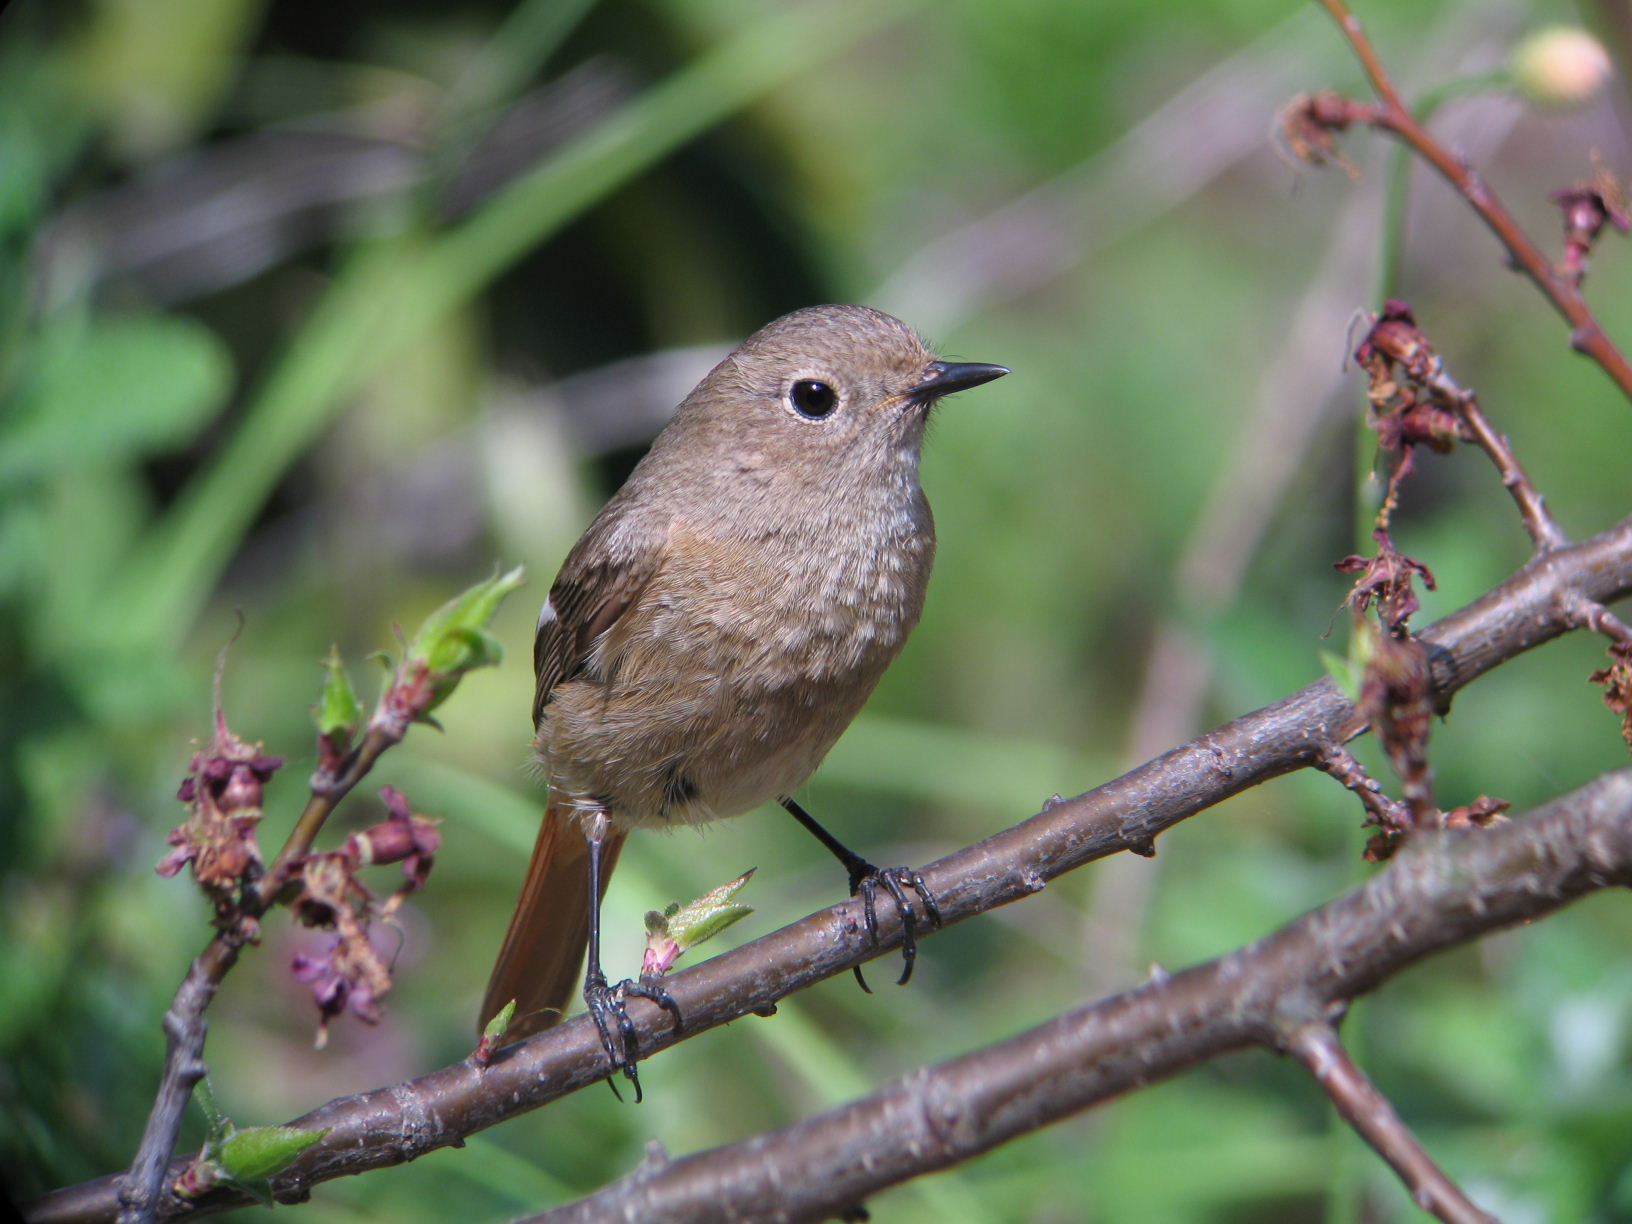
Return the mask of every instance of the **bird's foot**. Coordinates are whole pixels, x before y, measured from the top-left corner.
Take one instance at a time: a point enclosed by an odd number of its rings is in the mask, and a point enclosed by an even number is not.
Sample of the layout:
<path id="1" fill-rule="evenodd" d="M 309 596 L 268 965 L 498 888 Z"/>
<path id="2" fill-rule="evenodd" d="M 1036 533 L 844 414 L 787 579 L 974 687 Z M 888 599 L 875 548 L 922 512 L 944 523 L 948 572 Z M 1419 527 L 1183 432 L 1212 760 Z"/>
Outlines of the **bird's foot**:
<path id="1" fill-rule="evenodd" d="M 640 1054 L 636 1029 L 627 1012 L 627 1000 L 631 997 L 644 998 L 668 1012 L 674 1020 L 674 1030 L 677 1034 L 683 1026 L 683 1017 L 678 1004 L 665 989 L 644 982 L 628 980 L 609 985 L 603 975 L 591 974 L 584 985 L 584 998 L 587 1009 L 596 1022 L 603 1048 L 610 1062 L 607 1082 L 618 1096 L 614 1075 L 621 1070 L 633 1086 L 637 1105 L 644 1099 L 636 1067 Z"/>
<path id="2" fill-rule="evenodd" d="M 942 917 L 934 896 L 918 871 L 905 867 L 878 868 L 863 861 L 850 869 L 850 894 L 862 898 L 865 927 L 875 944 L 878 938 L 876 904 L 877 893 L 881 887 L 894 901 L 901 919 L 903 968 L 896 984 L 905 985 L 912 975 L 917 955 L 916 934 L 920 927 L 919 913 L 909 896 L 909 890 L 917 895 L 929 925 L 940 926 Z M 853 971 L 858 983 L 865 992 L 872 993 L 858 964 Z"/>

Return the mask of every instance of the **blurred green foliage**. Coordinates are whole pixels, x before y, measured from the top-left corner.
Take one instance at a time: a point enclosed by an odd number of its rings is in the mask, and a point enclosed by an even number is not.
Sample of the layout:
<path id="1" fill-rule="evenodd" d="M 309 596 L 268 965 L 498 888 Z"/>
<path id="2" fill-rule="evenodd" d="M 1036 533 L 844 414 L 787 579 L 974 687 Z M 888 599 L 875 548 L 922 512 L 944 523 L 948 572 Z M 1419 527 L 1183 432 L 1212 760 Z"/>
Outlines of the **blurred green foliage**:
<path id="1" fill-rule="evenodd" d="M 432 885 L 405 911 L 387 1020 L 312 1050 L 310 1005 L 287 975 L 299 938 L 276 919 L 211 1012 L 210 1065 L 224 1110 L 252 1126 L 460 1058 L 536 825 L 539 797 L 526 768 L 530 609 L 562 555 L 708 357 L 786 308 L 855 299 L 905 314 L 949 354 L 1010 364 L 1016 375 L 940 412 L 925 464 L 943 545 L 923 626 L 809 791 L 810 807 L 875 861 L 923 862 L 1118 773 L 1153 708 L 1161 747 L 1314 679 L 1346 584 L 1329 563 L 1354 549 L 1357 380 L 1341 373 L 1346 312 L 1374 305 L 1386 149 L 1358 133 L 1344 143 L 1359 176 L 1289 169 L 1266 138 L 1276 106 L 1300 89 L 1365 88 L 1338 35 L 1311 7 L 1275 0 L 1148 5 L 1045 0 L 867 0 L 275 5 L 248 0 L 18 0 L 0 18 L 0 837 L 0 1167 L 18 1195 L 114 1170 L 133 1153 L 163 1050 L 160 1015 L 208 928 L 199 898 L 154 874 L 192 742 L 208 736 L 212 660 L 243 618 L 224 684 L 234 729 L 292 760 L 269 791 L 268 843 L 295 817 L 315 751 L 308 717 L 331 641 L 355 661 L 504 560 L 536 576 L 493 626 L 508 652 L 378 771 L 446 823 Z M 1159 859 L 1099 864 L 1026 903 L 930 940 L 911 988 L 864 996 L 840 980 L 648 1064 L 640 1110 L 591 1091 L 403 1169 L 318 1189 L 305 1219 L 500 1219 L 578 1194 L 633 1168 L 652 1137 L 679 1153 L 778 1125 L 1140 979 L 1150 962 L 1182 966 L 1261 935 L 1361 878 L 1359 808 L 1326 779 L 1293 776 L 1164 836 Z M 1632 1220 L 1631 910 L 1609 897 L 1418 968 L 1357 1010 L 1345 1032 L 1436 1157 L 1504 1220 Z M 1260 1053 L 1226 1060 L 878 1200 L 894 1221 L 1410 1220 L 1414 1209 L 1298 1070 Z M 1632 415 L 1449 192 L 1415 181 L 1399 286 L 1461 383 L 1475 387 L 1570 531 L 1587 534 L 1626 514 Z M 1524 808 L 1625 760 L 1614 723 L 1584 680 L 1601 651 L 1575 638 L 1518 661 L 1464 693 L 1433 749 L 1446 804 L 1493 792 Z M 611 964 L 638 965 L 642 914 L 758 865 L 733 943 L 834 899 L 843 883 L 786 818 L 771 813 L 696 833 L 634 839 L 612 890 Z M 1437 121 L 1543 242 L 1557 242 L 1547 192 L 1587 173 L 1590 148 L 1627 172 L 1623 91 L 1577 114 L 1539 117 L 1496 95 L 1451 104 Z M 1527 552 L 1515 514 L 1481 458 L 1426 456 L 1395 535 L 1440 577 L 1422 623 L 1499 582 Z M 1567 5 L 1368 0 L 1358 10 L 1408 91 L 1497 65 L 1523 27 L 1573 15 Z M 1611 241 L 1597 254 L 1587 288 L 1611 334 L 1632 339 L 1632 257 Z M 1170 630 L 1190 644 L 1174 684 L 1142 693 L 1153 642 Z"/>

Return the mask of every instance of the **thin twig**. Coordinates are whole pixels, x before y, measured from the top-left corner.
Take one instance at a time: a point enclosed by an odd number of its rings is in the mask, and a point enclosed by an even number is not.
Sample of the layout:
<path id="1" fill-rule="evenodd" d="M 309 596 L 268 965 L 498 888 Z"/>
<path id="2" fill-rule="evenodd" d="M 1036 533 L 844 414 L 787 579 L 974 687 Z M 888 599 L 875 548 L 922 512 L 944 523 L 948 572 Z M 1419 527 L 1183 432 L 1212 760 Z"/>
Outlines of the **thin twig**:
<path id="1" fill-rule="evenodd" d="M 1319 0 L 1346 36 L 1382 104 L 1369 119 L 1372 125 L 1404 140 L 1463 196 L 1506 249 L 1514 265 L 1532 281 L 1571 327 L 1571 346 L 1596 361 L 1628 398 L 1632 398 L 1632 364 L 1607 336 L 1575 284 L 1560 273 L 1530 239 L 1494 193 L 1465 162 L 1455 156 L 1422 127 L 1400 97 L 1362 27 L 1342 0 Z"/>
<path id="2" fill-rule="evenodd" d="M 1328 678 L 1201 736 L 1082 796 L 1049 805 L 1031 819 L 924 868 L 925 881 L 936 896 L 947 928 L 977 913 L 1030 896 L 1067 871 L 1124 850 L 1152 851 L 1158 833 L 1254 785 L 1316 763 L 1331 747 L 1364 731 L 1364 721 Z M 332 1131 L 273 1184 L 280 1201 L 297 1201 L 319 1181 L 400 1164 L 604 1079 L 607 1061 L 592 1020 L 581 1016 L 499 1053 L 485 1069 L 464 1062 L 406 1083 L 332 1101 L 292 1124 Z M 1432 663 L 1434 695 L 1439 708 L 1479 675 L 1573 627 L 1564 605 L 1567 590 L 1606 604 L 1632 594 L 1632 517 L 1604 533 L 1535 558 L 1512 578 L 1421 633 Z M 846 901 L 676 975 L 667 982 L 687 1019 L 684 1039 L 753 1013 L 767 1014 L 784 997 L 892 949 L 900 941 L 900 924 L 892 909 L 879 910 L 878 942 L 868 939 L 857 902 Z M 107 1221 L 116 1211 L 113 1177 L 48 1194 L 28 1208 L 36 1224 Z M 630 1008 L 643 1052 L 654 1053 L 677 1042 L 667 1014 L 638 1000 Z M 218 1190 L 190 1205 L 188 1216 L 244 1205 L 247 1197 Z"/>
<path id="3" fill-rule="evenodd" d="M 1567 544 L 1567 536 L 1556 519 L 1547 508 L 1545 499 L 1533 485 L 1513 451 L 1507 437 L 1496 431 L 1482 411 L 1475 396 L 1470 392 L 1459 400 L 1460 411 L 1476 442 L 1487 454 L 1496 466 L 1504 485 L 1518 506 L 1525 525 L 1538 553 Z"/>
<path id="4" fill-rule="evenodd" d="M 1412 812 L 1406 805 L 1388 796 L 1359 760 L 1343 745 L 1334 743 L 1326 747 L 1315 760 L 1314 767 L 1334 778 L 1359 798 L 1370 820 L 1384 829 L 1397 831 L 1410 829 L 1414 823 Z"/>
<path id="5" fill-rule="evenodd" d="M 1561 606 L 1573 627 L 1585 629 L 1604 636 L 1619 644 L 1632 644 L 1632 627 L 1611 612 L 1600 602 L 1589 598 L 1576 590 L 1561 594 Z"/>
<path id="6" fill-rule="evenodd" d="M 155 1219 L 165 1195 L 166 1176 L 185 1112 L 197 1084 L 206 1072 L 203 1055 L 207 1027 L 203 1016 L 225 975 L 236 961 L 245 942 L 240 925 L 218 935 L 192 964 L 165 1017 L 166 1059 L 159 1087 L 137 1151 L 128 1170 L 118 1180 L 118 1224 L 144 1224 Z"/>
<path id="7" fill-rule="evenodd" d="M 1546 505 L 1546 500 L 1531 481 L 1506 436 L 1496 431 L 1482 410 L 1474 392 L 1463 388 L 1445 370 L 1442 362 L 1437 362 L 1427 383 L 1455 405 L 1474 441 L 1487 455 L 1496 467 L 1504 485 L 1516 503 L 1537 552 L 1545 552 L 1567 543 L 1566 533 Z"/>
<path id="8" fill-rule="evenodd" d="M 1353 1062 L 1342 1045 L 1335 1028 L 1324 1020 L 1301 1023 L 1287 1037 L 1286 1048 L 1318 1082 L 1339 1112 L 1397 1173 L 1417 1206 L 1447 1224 L 1499 1224 L 1499 1220 L 1477 1207 L 1428 1155 L 1390 1103 Z M 1625 836 L 1624 820 L 1632 815 L 1632 806 L 1621 813 L 1621 836 Z"/>

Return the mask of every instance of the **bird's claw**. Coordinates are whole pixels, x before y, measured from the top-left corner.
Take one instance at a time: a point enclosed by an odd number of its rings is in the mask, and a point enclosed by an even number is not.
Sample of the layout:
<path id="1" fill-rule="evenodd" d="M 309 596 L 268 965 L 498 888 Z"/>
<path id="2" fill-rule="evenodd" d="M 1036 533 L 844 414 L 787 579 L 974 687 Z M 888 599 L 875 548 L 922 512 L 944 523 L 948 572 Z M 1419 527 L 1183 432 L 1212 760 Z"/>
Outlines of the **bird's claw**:
<path id="1" fill-rule="evenodd" d="M 596 1022 L 602 1045 L 610 1064 L 607 1081 L 619 1099 L 614 1076 L 620 1069 L 633 1086 L 637 1105 L 644 1099 L 636 1067 L 640 1054 L 636 1029 L 627 1012 L 626 1004 L 629 997 L 644 998 L 665 1010 L 672 1016 L 676 1034 L 683 1028 L 683 1017 L 677 1001 L 662 987 L 641 981 L 627 980 L 609 986 L 604 978 L 591 977 L 585 984 L 584 998 L 587 1009 Z"/>
<path id="2" fill-rule="evenodd" d="M 877 868 L 868 863 L 852 871 L 850 878 L 851 895 L 861 897 L 866 930 L 876 945 L 878 938 L 876 895 L 881 886 L 895 902 L 902 924 L 902 944 L 903 968 L 897 984 L 902 986 L 910 980 L 916 961 L 916 933 L 919 928 L 918 913 L 908 895 L 909 890 L 917 894 L 929 923 L 937 927 L 941 924 L 942 916 L 934 896 L 918 871 L 905 867 Z M 864 991 L 871 993 L 859 965 L 852 968 L 858 983 Z"/>

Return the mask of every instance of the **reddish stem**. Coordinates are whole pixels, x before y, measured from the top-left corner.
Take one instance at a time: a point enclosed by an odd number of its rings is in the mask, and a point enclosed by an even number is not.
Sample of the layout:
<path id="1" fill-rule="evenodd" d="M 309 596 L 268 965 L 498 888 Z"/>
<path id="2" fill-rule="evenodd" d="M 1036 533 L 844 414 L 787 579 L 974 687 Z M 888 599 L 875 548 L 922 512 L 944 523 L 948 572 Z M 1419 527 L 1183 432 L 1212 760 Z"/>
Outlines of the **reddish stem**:
<path id="1" fill-rule="evenodd" d="M 1359 22 L 1341 0 L 1320 0 L 1350 43 L 1382 104 L 1369 119 L 1373 126 L 1396 135 L 1421 156 L 1464 197 L 1507 250 L 1515 267 L 1531 279 L 1571 327 L 1571 346 L 1597 362 L 1628 397 L 1632 400 L 1632 364 L 1609 339 L 1572 280 L 1555 268 L 1473 170 L 1444 147 L 1418 123 L 1400 97 Z"/>

